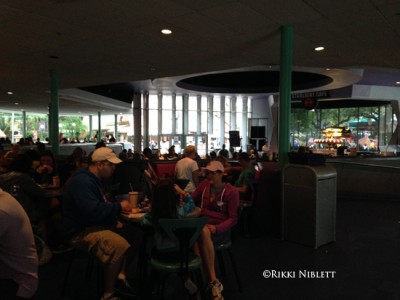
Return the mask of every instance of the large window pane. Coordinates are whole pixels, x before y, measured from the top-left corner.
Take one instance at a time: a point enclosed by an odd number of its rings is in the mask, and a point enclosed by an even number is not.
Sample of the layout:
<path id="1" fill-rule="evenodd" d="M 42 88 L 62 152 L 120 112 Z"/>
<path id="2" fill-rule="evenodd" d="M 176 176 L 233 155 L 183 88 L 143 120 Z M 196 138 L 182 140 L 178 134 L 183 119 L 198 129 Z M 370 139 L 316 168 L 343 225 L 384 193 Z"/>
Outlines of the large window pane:
<path id="1" fill-rule="evenodd" d="M 197 96 L 189 96 L 188 105 L 189 112 L 188 115 L 188 132 L 194 134 L 198 133 L 197 132 Z"/>

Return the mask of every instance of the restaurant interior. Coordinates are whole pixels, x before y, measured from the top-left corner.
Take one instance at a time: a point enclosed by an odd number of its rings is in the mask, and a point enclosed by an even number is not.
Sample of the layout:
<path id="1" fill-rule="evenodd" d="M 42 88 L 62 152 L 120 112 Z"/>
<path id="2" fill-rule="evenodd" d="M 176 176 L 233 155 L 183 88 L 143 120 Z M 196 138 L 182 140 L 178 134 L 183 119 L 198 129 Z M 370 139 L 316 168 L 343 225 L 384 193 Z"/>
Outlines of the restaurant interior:
<path id="1" fill-rule="evenodd" d="M 40 136 L 42 141 L 52 130 L 56 140 L 63 128 L 56 125 L 69 117 L 86 121 L 87 138 L 101 131 L 89 148 L 109 134 L 115 135 L 117 154 L 126 146 L 139 153 L 147 146 L 155 152 L 174 146 L 181 152 L 186 145 L 196 145 L 202 157 L 221 149 L 224 143 L 230 148 L 234 137 L 240 137 L 233 150 L 247 152 L 253 148 L 263 155 L 262 145 L 267 142 L 268 152 L 264 160 L 252 160 L 260 173 L 250 209 L 241 216 L 230 251 L 225 255 L 226 275 L 219 263 L 216 270 L 222 277 L 224 299 L 400 299 L 399 287 L 400 212 L 400 161 L 398 157 L 400 105 L 400 2 L 388 0 L 350 1 L 338 2 L 310 0 L 261 1 L 253 0 L 196 1 L 178 0 L 154 1 L 85 0 L 11 1 L 0 2 L 2 54 L 0 58 L 0 114 L 3 119 L 19 116 L 18 129 L 0 129 L 16 138 L 28 133 L 23 119 L 28 115 L 43 115 L 45 132 Z M 55 250 L 51 260 L 39 268 L 39 287 L 34 299 L 98 299 L 100 272 L 85 253 Z M 332 236 L 322 244 L 306 242 L 301 229 L 321 223 L 323 235 L 327 230 Z M 187 299 L 179 278 L 171 276 L 165 286 L 164 299 Z M 298 153 L 305 150 L 311 155 L 293 170 L 282 164 L 289 152 Z M 172 173 L 176 162 L 158 161 L 155 168 L 159 173 Z M 284 86 L 282 76 L 285 58 L 290 58 L 290 85 Z M 299 277 L 300 272 L 330 272 L 330 278 Z M 58 161 L 66 158 L 61 151 L 75 146 L 61 144 L 56 156 Z M 318 213 L 321 199 L 332 199 L 327 210 Z M 58 111 L 55 125 L 48 124 L 56 103 Z M 235 275 L 234 266 L 228 254 L 233 254 L 240 280 Z M 134 268 L 131 275 L 139 282 L 142 275 Z M 315 220 L 306 219 L 311 209 L 317 211 Z M 282 130 L 288 143 L 285 148 L 281 145 Z M 148 293 L 139 293 L 136 299 L 149 299 Z M 288 113 L 282 112 L 284 100 L 289 103 Z M 300 225 L 292 230 L 290 217 Z M 283 34 L 288 27 L 293 33 L 289 38 Z M 282 97 L 284 89 L 289 90 L 289 97 Z M 315 163 L 319 153 L 324 163 Z M 238 162 L 231 156 L 230 161 L 234 166 Z M 268 271 L 279 275 L 270 278 Z M 198 163 L 204 168 L 208 160 Z M 311 177 L 302 176 L 311 170 Z M 75 124 L 70 137 L 75 136 Z M 295 201 L 288 198 L 295 193 Z"/>

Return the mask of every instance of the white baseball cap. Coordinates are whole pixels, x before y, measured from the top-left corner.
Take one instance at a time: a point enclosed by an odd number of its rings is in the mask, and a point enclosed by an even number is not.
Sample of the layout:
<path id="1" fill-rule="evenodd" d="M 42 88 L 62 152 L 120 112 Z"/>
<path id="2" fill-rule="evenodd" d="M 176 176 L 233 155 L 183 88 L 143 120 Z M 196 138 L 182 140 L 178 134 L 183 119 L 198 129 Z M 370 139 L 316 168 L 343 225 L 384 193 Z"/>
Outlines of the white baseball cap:
<path id="1" fill-rule="evenodd" d="M 103 147 L 97 149 L 93 152 L 91 160 L 94 162 L 103 161 L 107 160 L 108 161 L 114 164 L 117 164 L 122 162 L 116 155 L 111 148 Z"/>

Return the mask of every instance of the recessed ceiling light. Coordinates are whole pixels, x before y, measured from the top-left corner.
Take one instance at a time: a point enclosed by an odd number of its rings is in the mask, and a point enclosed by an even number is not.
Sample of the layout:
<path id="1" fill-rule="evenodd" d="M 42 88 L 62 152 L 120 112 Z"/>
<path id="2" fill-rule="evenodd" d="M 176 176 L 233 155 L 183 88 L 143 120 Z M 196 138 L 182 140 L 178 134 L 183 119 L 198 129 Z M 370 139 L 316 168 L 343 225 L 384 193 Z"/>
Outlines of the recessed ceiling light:
<path id="1" fill-rule="evenodd" d="M 172 34 L 172 31 L 169 29 L 162 29 L 161 32 L 162 33 L 166 35 Z"/>
<path id="2" fill-rule="evenodd" d="M 399 85 L 400 85 L 400 81 L 396 81 L 396 84 Z"/>
<path id="3" fill-rule="evenodd" d="M 323 51 L 325 48 L 323 46 L 319 46 L 314 49 L 316 51 Z"/>
<path id="4" fill-rule="evenodd" d="M 19 103 L 17 102 L 13 103 L 16 105 L 19 105 Z"/>
<path id="5" fill-rule="evenodd" d="M 6 93 L 9 95 L 13 95 L 13 92 L 10 91 Z"/>
<path id="6" fill-rule="evenodd" d="M 330 71 L 331 69 L 330 68 L 326 68 L 326 71 Z"/>

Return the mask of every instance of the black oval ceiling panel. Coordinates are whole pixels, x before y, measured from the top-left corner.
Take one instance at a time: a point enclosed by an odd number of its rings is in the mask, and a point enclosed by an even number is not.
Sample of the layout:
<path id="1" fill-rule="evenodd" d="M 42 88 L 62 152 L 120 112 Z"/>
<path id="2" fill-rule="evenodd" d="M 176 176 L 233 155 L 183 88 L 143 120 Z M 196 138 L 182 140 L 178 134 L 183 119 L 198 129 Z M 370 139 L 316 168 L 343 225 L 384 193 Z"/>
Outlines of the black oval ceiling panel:
<path id="1" fill-rule="evenodd" d="M 176 83 L 177 87 L 195 91 L 213 93 L 228 93 L 243 94 L 266 93 L 277 93 L 279 90 L 279 71 L 246 71 L 242 72 L 233 72 L 196 76 L 184 79 Z M 333 79 L 324 75 L 313 73 L 293 71 L 292 74 L 292 91 L 311 89 L 320 87 L 331 83 Z"/>

